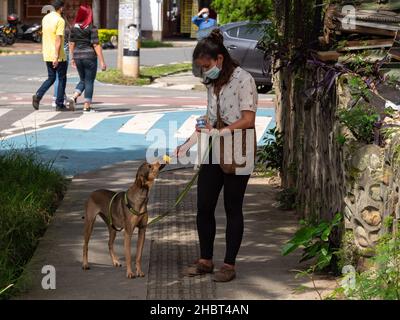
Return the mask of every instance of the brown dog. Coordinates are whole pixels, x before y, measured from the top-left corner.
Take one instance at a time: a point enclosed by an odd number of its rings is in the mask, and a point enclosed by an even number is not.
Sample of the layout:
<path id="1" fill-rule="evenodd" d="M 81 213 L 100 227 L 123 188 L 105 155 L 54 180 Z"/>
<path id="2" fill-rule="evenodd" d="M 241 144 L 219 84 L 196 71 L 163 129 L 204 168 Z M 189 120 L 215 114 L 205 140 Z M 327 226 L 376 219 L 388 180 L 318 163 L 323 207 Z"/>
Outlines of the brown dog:
<path id="1" fill-rule="evenodd" d="M 148 218 L 147 207 L 149 192 L 159 172 L 165 165 L 158 162 L 151 164 L 145 162 L 138 169 L 134 183 L 126 192 L 118 193 L 108 190 L 97 190 L 92 193 L 86 203 L 85 208 L 84 242 L 83 251 L 83 263 L 82 268 L 85 270 L 89 269 L 88 260 L 88 244 L 97 215 L 101 217 L 108 226 L 109 234 L 109 252 L 111 256 L 112 262 L 115 267 L 120 267 L 121 265 L 115 254 L 113 247 L 117 231 L 125 230 L 124 247 L 127 266 L 127 278 L 144 277 L 141 267 L 142 254 L 145 238 L 145 234 Z M 136 227 L 139 227 L 136 256 L 136 272 L 132 273 L 131 258 L 131 241 L 133 233 Z"/>

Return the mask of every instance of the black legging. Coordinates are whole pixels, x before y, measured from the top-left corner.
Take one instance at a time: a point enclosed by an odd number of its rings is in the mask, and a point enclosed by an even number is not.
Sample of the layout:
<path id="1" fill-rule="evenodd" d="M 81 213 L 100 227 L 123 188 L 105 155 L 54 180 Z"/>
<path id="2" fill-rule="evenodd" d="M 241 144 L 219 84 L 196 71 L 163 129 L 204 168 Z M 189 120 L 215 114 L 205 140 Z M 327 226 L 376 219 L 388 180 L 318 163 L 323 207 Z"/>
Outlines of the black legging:
<path id="1" fill-rule="evenodd" d="M 200 170 L 197 186 L 197 225 L 200 243 L 201 258 L 209 260 L 213 258 L 213 247 L 216 231 L 215 210 L 221 189 L 224 187 L 224 205 L 227 219 L 226 230 L 226 250 L 224 262 L 231 265 L 235 264 L 236 257 L 240 248 L 244 229 L 242 205 L 244 196 L 250 175 L 229 175 L 224 173 L 218 164 L 202 164 Z"/>

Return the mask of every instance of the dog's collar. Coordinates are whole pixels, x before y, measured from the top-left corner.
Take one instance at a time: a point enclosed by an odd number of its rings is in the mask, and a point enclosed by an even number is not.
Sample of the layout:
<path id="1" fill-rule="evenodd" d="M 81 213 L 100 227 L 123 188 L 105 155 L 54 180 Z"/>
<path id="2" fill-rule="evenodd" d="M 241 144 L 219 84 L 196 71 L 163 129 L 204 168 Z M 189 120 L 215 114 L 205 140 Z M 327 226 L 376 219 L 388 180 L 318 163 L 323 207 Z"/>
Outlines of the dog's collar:
<path id="1" fill-rule="evenodd" d="M 124 196 L 124 200 L 125 204 L 129 210 L 133 215 L 140 216 L 145 214 L 147 212 L 140 213 L 135 210 L 130 203 L 127 195 L 127 192 L 125 192 Z"/>

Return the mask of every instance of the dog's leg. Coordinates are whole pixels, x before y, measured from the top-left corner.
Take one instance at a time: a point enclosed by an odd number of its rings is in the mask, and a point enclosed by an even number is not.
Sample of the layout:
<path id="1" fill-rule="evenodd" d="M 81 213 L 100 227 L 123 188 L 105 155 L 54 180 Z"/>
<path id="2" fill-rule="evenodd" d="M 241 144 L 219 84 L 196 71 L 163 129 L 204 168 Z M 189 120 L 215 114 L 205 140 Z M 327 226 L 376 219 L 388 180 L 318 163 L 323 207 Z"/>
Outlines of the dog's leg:
<path id="1" fill-rule="evenodd" d="M 93 229 L 97 214 L 97 213 L 90 212 L 89 207 L 88 205 L 87 208 L 85 217 L 84 232 L 84 237 L 83 256 L 83 260 L 82 269 L 85 270 L 91 269 L 89 268 L 88 259 L 88 245 Z"/>
<path id="2" fill-rule="evenodd" d="M 112 261 L 114 267 L 120 267 L 122 266 L 119 260 L 115 254 L 114 249 L 114 243 L 116 236 L 117 232 L 113 228 L 109 226 L 109 241 L 108 245 L 109 247 L 109 251 Z"/>
<path id="3" fill-rule="evenodd" d="M 136 257 L 136 276 L 139 277 L 144 277 L 145 275 L 142 271 L 141 266 L 143 249 L 144 245 L 145 237 L 146 227 L 139 227 L 138 236 L 137 246 Z"/>
<path id="4" fill-rule="evenodd" d="M 135 274 L 132 271 L 131 247 L 131 243 L 133 231 L 133 228 L 128 228 L 130 229 L 125 229 L 125 236 L 124 241 L 125 255 L 127 266 L 127 272 L 126 274 L 128 278 L 135 278 Z"/>

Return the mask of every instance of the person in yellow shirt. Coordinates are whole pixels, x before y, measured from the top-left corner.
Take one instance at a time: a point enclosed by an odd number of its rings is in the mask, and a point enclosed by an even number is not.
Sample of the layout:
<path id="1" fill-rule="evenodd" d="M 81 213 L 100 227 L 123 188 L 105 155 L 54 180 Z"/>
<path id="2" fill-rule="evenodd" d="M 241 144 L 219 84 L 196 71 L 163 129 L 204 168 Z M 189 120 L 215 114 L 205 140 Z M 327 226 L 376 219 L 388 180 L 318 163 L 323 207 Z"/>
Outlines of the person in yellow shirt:
<path id="1" fill-rule="evenodd" d="M 55 10 L 47 14 L 42 21 L 42 45 L 43 59 L 46 65 L 48 73 L 48 77 L 47 79 L 33 96 L 32 101 L 33 108 L 38 111 L 41 100 L 50 87 L 54 84 L 57 75 L 59 80 L 58 85 L 56 104 L 56 111 L 68 111 L 64 104 L 64 99 L 67 77 L 67 70 L 68 64 L 66 60 L 66 55 L 64 49 L 64 44 L 65 22 L 61 15 L 64 9 L 64 1 L 60 0 L 54 0 L 52 4 Z"/>

